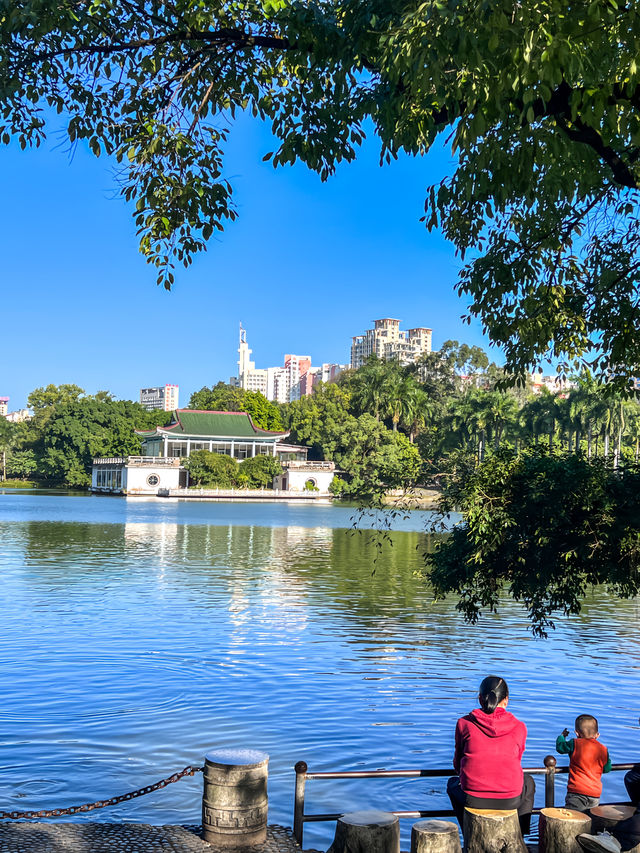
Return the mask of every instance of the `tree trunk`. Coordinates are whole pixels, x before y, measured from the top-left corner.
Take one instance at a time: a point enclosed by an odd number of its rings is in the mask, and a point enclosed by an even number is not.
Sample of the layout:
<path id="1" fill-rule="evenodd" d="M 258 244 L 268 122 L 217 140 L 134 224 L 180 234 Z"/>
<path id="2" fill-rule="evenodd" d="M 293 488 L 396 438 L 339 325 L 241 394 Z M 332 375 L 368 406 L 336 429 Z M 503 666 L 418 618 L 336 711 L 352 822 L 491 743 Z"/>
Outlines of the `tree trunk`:
<path id="1" fill-rule="evenodd" d="M 343 815 L 337 821 L 334 840 L 327 853 L 399 853 L 400 848 L 399 833 L 399 819 L 391 813 L 375 810 L 367 810 Z"/>
<path id="2" fill-rule="evenodd" d="M 592 429 L 591 422 L 589 422 L 588 427 L 587 450 L 587 455 L 590 460 L 592 453 Z"/>
<path id="3" fill-rule="evenodd" d="M 581 433 L 579 428 L 578 428 L 575 433 L 575 451 L 576 453 L 580 451 Z"/>
<path id="4" fill-rule="evenodd" d="M 637 464 L 640 451 L 640 437 L 636 437 L 635 454 L 635 461 Z"/>
<path id="5" fill-rule="evenodd" d="M 540 853 L 582 853 L 582 849 L 576 838 L 581 833 L 589 833 L 591 829 L 591 817 L 581 812 L 566 808 L 550 808 L 542 809 L 540 815 L 539 832 L 540 840 L 539 849 Z"/>
<path id="6" fill-rule="evenodd" d="M 592 832 L 595 833 L 605 830 L 609 831 L 619 823 L 633 816 L 636 810 L 634 806 L 628 806 L 603 805 L 594 807 L 590 810 L 592 819 Z"/>
<path id="7" fill-rule="evenodd" d="M 552 420 L 550 429 L 549 434 L 549 449 L 553 451 L 553 439 L 555 428 L 555 420 Z"/>
<path id="8" fill-rule="evenodd" d="M 413 825 L 411 837 L 411 853 L 461 853 L 461 847 L 458 828 L 454 823 L 441 820 L 421 820 Z"/>
<path id="9" fill-rule="evenodd" d="M 475 809 L 467 807 L 464 813 L 464 828 L 463 832 L 465 844 L 464 849 L 465 853 L 503 853 L 507 851 L 511 853 L 527 853 L 527 849 L 524 843 L 516 810 Z"/>
<path id="10" fill-rule="evenodd" d="M 620 463 L 621 453 L 622 429 L 620 428 L 617 434 L 614 464 L 614 468 L 618 468 Z"/>
<path id="11" fill-rule="evenodd" d="M 609 454 L 609 450 L 610 436 L 608 431 L 606 431 L 604 435 L 604 455 L 605 459 L 608 458 Z"/>

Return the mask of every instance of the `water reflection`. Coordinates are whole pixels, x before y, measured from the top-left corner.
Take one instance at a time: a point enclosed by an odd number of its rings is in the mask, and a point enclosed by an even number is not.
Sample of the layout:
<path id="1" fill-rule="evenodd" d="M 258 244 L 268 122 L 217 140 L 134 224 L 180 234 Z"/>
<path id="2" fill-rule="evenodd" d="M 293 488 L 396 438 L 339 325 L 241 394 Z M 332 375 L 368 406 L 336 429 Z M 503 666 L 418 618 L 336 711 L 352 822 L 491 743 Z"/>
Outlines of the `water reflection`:
<path id="1" fill-rule="evenodd" d="M 332 527 L 321 512 L 316 523 L 260 524 L 257 507 L 251 524 L 183 524 L 161 510 L 155 523 L 142 510 L 124 523 L 88 522 L 83 501 L 75 498 L 79 518 L 64 522 L 25 517 L 0 522 L 3 550 L 2 567 L 0 657 L 5 686 L 0 731 L 3 754 L 0 795 L 13 809 L 56 806 L 110 795 L 152 781 L 200 758 L 208 748 L 253 746 L 271 752 L 271 820 L 290 825 L 294 761 L 304 758 L 312 768 L 449 766 L 455 719 L 470 709 L 480 678 L 496 669 L 511 682 L 513 709 L 530 727 L 526 761 L 536 765 L 553 747 L 556 734 L 581 711 L 594 712 L 615 761 L 627 760 L 640 734 L 634 727 L 640 709 L 638 603 L 611 600 L 602 589 L 591 592 L 581 617 L 561 621 L 548 643 L 532 640 L 521 610 L 512 603 L 474 629 L 464 624 L 450 602 L 433 603 L 427 587 L 415 576 L 431 543 L 420 532 L 398 532 L 382 543 Z M 367 806 L 409 808 L 446 801 L 439 781 L 330 783 L 311 786 L 309 809 L 319 811 Z M 201 781 L 192 780 L 100 814 L 100 819 L 197 823 Z M 309 845 L 323 845 L 331 831 L 314 825 L 306 836 Z M 605 781 L 612 800 L 623 796 L 621 778 Z"/>

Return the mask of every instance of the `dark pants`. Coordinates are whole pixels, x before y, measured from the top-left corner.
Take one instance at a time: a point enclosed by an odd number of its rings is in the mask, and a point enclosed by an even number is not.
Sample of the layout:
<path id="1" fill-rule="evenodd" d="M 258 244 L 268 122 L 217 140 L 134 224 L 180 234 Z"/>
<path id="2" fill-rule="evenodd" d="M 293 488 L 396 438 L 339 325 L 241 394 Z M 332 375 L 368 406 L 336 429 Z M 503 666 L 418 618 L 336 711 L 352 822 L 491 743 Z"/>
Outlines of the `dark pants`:
<path id="1" fill-rule="evenodd" d="M 567 792 L 565 800 L 565 807 L 585 813 L 590 809 L 598 805 L 600 801 L 598 797 L 592 797 L 571 792 Z"/>
<path id="2" fill-rule="evenodd" d="M 621 849 L 623 853 L 636 849 L 637 845 L 640 845 L 640 812 L 625 820 L 620 822 L 610 829 L 611 834 L 621 843 Z"/>
<path id="3" fill-rule="evenodd" d="M 627 772 L 624 778 L 624 782 L 631 802 L 637 805 L 640 803 L 640 764 L 634 766 L 631 770 Z"/>
<path id="4" fill-rule="evenodd" d="M 463 828 L 464 808 L 466 807 L 505 810 L 517 809 L 522 835 L 530 833 L 531 814 L 534 806 L 535 782 L 530 775 L 524 773 L 524 782 L 522 791 L 520 795 L 509 799 L 487 798 L 479 798 L 468 795 L 462 790 L 458 776 L 450 777 L 447 784 L 447 792 L 459 823 Z"/>

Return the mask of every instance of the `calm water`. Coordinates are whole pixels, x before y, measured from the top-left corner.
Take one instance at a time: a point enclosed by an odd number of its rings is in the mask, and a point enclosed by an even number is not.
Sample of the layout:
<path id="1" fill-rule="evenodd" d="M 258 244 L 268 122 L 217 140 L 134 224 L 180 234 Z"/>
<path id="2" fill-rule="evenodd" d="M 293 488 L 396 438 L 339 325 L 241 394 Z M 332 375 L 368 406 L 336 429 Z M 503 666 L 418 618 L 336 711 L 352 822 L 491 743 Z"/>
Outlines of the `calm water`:
<path id="1" fill-rule="evenodd" d="M 433 604 L 423 583 L 415 577 L 426 542 L 423 513 L 415 513 L 379 548 L 369 534 L 350 534 L 351 510 L 339 507 L 168 502 L 0 492 L 0 536 L 2 565 L 0 659 L 3 688 L 0 731 L 0 809 L 54 808 L 106 797 L 148 784 L 190 763 L 200 763 L 205 752 L 214 747 L 253 747 L 270 752 L 270 821 L 291 825 L 295 761 L 305 759 L 312 770 L 449 766 L 455 720 L 472 707 L 480 678 L 495 671 L 509 679 L 513 711 L 529 725 L 526 765 L 538 765 L 553 748 L 556 735 L 580 712 L 595 712 L 615 763 L 640 758 L 640 634 L 637 602 L 618 602 L 596 590 L 580 617 L 562 621 L 549 641 L 532 640 L 521 612 L 511 604 L 477 628 L 466 627 L 450 603 Z M 307 811 L 338 811 L 370 806 L 408 809 L 445 804 L 444 780 L 362 781 L 309 782 Z M 200 822 L 201 779 L 197 776 L 135 801 L 74 819 L 163 823 Z M 306 825 L 305 846 L 329 844 L 331 825 Z M 606 779 L 606 799 L 623 799 L 622 773 Z M 404 822 L 404 847 L 410 823 Z"/>

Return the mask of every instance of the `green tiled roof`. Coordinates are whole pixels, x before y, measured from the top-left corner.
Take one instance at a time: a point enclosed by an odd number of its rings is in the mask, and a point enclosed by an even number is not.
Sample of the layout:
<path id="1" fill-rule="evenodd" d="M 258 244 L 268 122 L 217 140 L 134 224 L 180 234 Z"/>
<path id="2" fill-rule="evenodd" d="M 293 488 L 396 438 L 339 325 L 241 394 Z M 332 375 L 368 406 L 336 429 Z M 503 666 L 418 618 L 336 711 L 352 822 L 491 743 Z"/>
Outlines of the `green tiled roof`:
<path id="1" fill-rule="evenodd" d="M 290 432 L 267 431 L 254 426 L 247 412 L 225 412 L 179 409 L 174 412 L 174 421 L 168 427 L 158 427 L 157 431 L 137 431 L 139 435 L 147 438 L 153 435 L 168 433 L 172 435 L 235 438 L 271 438 L 276 439 L 286 437 Z"/>

